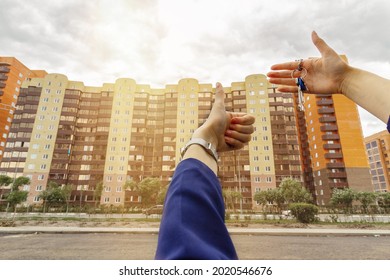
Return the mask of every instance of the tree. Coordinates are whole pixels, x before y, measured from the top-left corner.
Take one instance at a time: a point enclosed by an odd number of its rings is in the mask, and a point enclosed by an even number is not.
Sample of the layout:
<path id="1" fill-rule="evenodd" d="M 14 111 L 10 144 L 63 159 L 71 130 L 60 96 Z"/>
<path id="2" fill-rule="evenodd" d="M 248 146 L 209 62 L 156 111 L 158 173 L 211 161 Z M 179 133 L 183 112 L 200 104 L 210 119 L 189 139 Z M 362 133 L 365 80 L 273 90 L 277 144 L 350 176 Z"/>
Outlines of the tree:
<path id="1" fill-rule="evenodd" d="M 135 191 L 139 188 L 138 187 L 137 183 L 133 180 L 127 180 L 124 185 L 125 186 L 123 186 L 125 190 Z"/>
<path id="2" fill-rule="evenodd" d="M 353 190 L 349 188 L 344 188 L 346 189 L 334 189 L 333 192 L 332 196 L 330 201 L 332 205 L 344 208 L 345 212 L 351 212 L 353 200 L 356 198 L 356 192 Z"/>
<path id="3" fill-rule="evenodd" d="M 258 202 L 261 205 L 263 205 L 263 211 L 266 210 L 266 206 L 275 202 L 277 199 L 280 205 L 281 200 L 280 196 L 276 194 L 277 190 L 278 189 L 269 189 L 271 190 L 266 190 L 257 192 L 255 193 L 254 200 Z"/>
<path id="4" fill-rule="evenodd" d="M 100 199 L 102 194 L 103 188 L 104 190 L 104 185 L 102 181 L 101 181 L 97 183 L 95 187 L 93 195 L 93 199 L 95 202 L 95 209 L 97 206 L 99 200 L 100 202 Z"/>
<path id="5" fill-rule="evenodd" d="M 166 196 L 169 186 L 170 185 L 166 185 L 166 186 L 161 188 L 157 196 L 156 204 L 163 205 L 165 201 Z"/>
<path id="6" fill-rule="evenodd" d="M 0 186 L 6 186 L 10 185 L 13 181 L 14 180 L 10 177 L 6 175 L 0 175 Z"/>
<path id="7" fill-rule="evenodd" d="M 72 191 L 74 189 L 74 185 L 70 184 L 67 184 L 62 186 L 62 191 L 64 195 L 66 204 L 66 213 L 68 213 L 69 207 L 69 202 Z"/>
<path id="8" fill-rule="evenodd" d="M 268 203 L 269 201 L 267 199 L 267 191 L 259 191 L 254 194 L 254 200 L 259 204 L 263 206 L 263 211 L 264 209 L 264 208 Z"/>
<path id="9" fill-rule="evenodd" d="M 381 193 L 377 195 L 377 200 L 378 204 L 382 209 L 383 207 L 386 213 L 390 208 L 390 193 L 388 192 L 384 193 Z"/>
<path id="10" fill-rule="evenodd" d="M 44 208 L 44 212 L 46 207 L 46 206 L 53 207 L 53 206 L 57 206 L 57 207 L 67 203 L 68 200 L 73 187 L 72 185 L 59 186 L 56 182 L 48 182 L 48 183 L 45 190 L 41 192 L 41 193 L 39 197 L 43 200 Z"/>
<path id="11" fill-rule="evenodd" d="M 9 206 L 14 207 L 14 212 L 16 212 L 16 206 L 20 203 L 26 201 L 28 196 L 28 192 L 19 190 L 19 186 L 26 185 L 30 184 L 30 179 L 27 177 L 21 176 L 15 179 L 11 179 L 11 178 L 5 175 L 2 175 L 1 182 L 4 184 L 8 183 L 8 185 L 12 183 L 11 190 L 6 199 L 9 205 Z M 8 204 L 7 206 L 7 212 L 8 210 Z"/>
<path id="12" fill-rule="evenodd" d="M 229 208 L 229 204 L 233 210 L 234 213 L 235 211 L 235 203 L 236 199 L 242 199 L 242 195 L 240 192 L 228 190 L 223 190 L 223 197 L 225 198 L 225 202 L 227 206 L 227 208 Z"/>
<path id="13" fill-rule="evenodd" d="M 279 188 L 284 198 L 286 204 L 294 203 L 307 203 L 312 202 L 312 197 L 310 193 L 302 186 L 300 182 L 291 178 L 287 178 L 283 179 L 279 186 Z"/>
<path id="14" fill-rule="evenodd" d="M 368 211 L 368 207 L 376 201 L 376 194 L 372 192 L 366 192 L 362 191 L 356 193 L 356 199 L 361 203 L 364 213 L 367 213 Z"/>
<path id="15" fill-rule="evenodd" d="M 16 212 L 16 206 L 21 203 L 27 200 L 28 192 L 26 191 L 22 191 L 16 190 L 18 191 L 13 191 L 10 193 L 8 195 L 6 199 L 8 203 L 9 203 L 11 207 L 14 207 L 14 212 Z"/>
<path id="16" fill-rule="evenodd" d="M 292 203 L 289 205 L 289 209 L 294 217 L 299 221 L 303 223 L 310 223 L 315 221 L 316 220 L 316 216 L 318 213 L 318 207 L 312 204 L 304 203 Z"/>
<path id="17" fill-rule="evenodd" d="M 18 190 L 20 186 L 26 185 L 30 184 L 30 180 L 29 178 L 24 176 L 21 176 L 19 177 L 14 180 L 13 179 L 12 187 L 12 191 Z"/>
<path id="18" fill-rule="evenodd" d="M 143 207 L 148 207 L 154 205 L 156 205 L 157 201 L 157 196 L 161 188 L 161 181 L 157 178 L 156 178 L 149 177 L 144 179 L 139 183 L 138 182 L 136 191 L 137 190 L 141 196 L 142 200 L 141 201 Z"/>

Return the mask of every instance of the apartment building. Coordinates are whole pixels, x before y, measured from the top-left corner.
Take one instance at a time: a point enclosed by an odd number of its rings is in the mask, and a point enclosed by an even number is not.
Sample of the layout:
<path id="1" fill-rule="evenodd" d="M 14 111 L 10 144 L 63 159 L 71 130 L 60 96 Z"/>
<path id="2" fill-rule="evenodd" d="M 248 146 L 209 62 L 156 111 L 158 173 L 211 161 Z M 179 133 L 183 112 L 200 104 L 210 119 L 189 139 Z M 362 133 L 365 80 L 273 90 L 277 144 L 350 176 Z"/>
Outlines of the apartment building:
<path id="1" fill-rule="evenodd" d="M 21 88 L 10 132 L 0 167 L 0 173 L 13 177 L 23 175 L 31 178 L 31 185 L 24 187 L 29 190 L 28 204 L 41 203 L 39 196 L 50 180 L 62 184 L 72 184 L 74 188 L 71 199 L 75 203 L 92 204 L 96 202 L 93 193 L 97 185 L 102 181 L 104 188 L 99 202 L 104 205 L 123 206 L 137 205 L 140 200 L 136 192 L 124 189 L 125 181 L 132 180 L 138 182 L 147 177 L 158 177 L 166 186 L 170 181 L 176 166 L 180 160 L 180 150 L 190 138 L 195 129 L 207 119 L 212 106 L 215 89 L 212 84 L 200 83 L 195 79 L 188 78 L 160 89 L 155 89 L 127 78 L 121 78 L 112 83 L 105 83 L 100 87 L 85 86 L 82 82 L 70 81 L 63 74 L 50 74 L 42 78 L 33 78 L 25 81 Z M 330 96 L 306 96 L 306 112 L 298 112 L 294 94 L 277 92 L 264 75 L 255 74 L 224 88 L 226 95 L 225 103 L 227 110 L 250 113 L 256 117 L 255 130 L 251 141 L 244 149 L 221 154 L 218 175 L 224 189 L 241 193 L 242 198 L 235 201 L 236 209 L 252 209 L 258 207 L 252 199 L 256 191 L 276 188 L 284 177 L 293 177 L 309 188 L 319 203 L 326 203 L 332 188 L 350 187 L 359 189 L 364 180 L 363 172 L 368 172 L 368 164 L 364 165 L 363 159 L 357 158 L 364 149 L 359 120 L 355 104 Z M 353 142 L 348 137 L 355 137 Z"/>
<path id="2" fill-rule="evenodd" d="M 305 95 L 305 105 L 306 109 L 305 114 L 306 121 L 300 125 L 306 125 L 307 144 L 302 143 L 305 147 L 302 152 L 310 157 L 305 159 L 311 166 L 306 175 L 311 182 L 309 188 L 313 192 L 318 205 L 328 204 L 334 188 L 342 189 L 349 188 L 359 191 L 372 191 L 372 186 L 370 178 L 368 162 L 366 157 L 360 120 L 356 104 L 341 94 L 331 95 L 326 95 Z"/>
<path id="3" fill-rule="evenodd" d="M 373 187 L 375 192 L 390 192 L 390 135 L 386 129 L 384 131 L 374 134 L 364 139 L 367 155 L 369 161 L 371 177 Z"/>
<path id="4" fill-rule="evenodd" d="M 6 141 L 13 118 L 16 104 L 22 82 L 26 79 L 34 77 L 44 77 L 48 72 L 41 70 L 31 70 L 15 58 L 13 57 L 0 57 L 0 162 L 3 155 L 3 153 Z"/>

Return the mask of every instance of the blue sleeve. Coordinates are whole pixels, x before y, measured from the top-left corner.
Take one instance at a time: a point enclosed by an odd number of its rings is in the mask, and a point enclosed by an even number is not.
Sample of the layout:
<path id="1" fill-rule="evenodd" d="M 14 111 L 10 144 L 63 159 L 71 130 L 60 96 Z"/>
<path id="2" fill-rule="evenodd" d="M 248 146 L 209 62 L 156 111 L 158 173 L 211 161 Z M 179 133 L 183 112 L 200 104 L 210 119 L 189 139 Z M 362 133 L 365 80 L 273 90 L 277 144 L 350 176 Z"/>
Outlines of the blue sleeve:
<path id="1" fill-rule="evenodd" d="M 157 249 L 155 259 L 237 259 L 237 254 L 224 222 L 224 216 L 225 212 L 221 186 L 218 179 L 212 170 L 200 161 L 193 159 L 186 159 L 178 165 L 167 193 L 163 214 L 160 226 Z"/>
<path id="2" fill-rule="evenodd" d="M 388 121 L 387 125 L 387 129 L 390 134 L 390 115 Z"/>

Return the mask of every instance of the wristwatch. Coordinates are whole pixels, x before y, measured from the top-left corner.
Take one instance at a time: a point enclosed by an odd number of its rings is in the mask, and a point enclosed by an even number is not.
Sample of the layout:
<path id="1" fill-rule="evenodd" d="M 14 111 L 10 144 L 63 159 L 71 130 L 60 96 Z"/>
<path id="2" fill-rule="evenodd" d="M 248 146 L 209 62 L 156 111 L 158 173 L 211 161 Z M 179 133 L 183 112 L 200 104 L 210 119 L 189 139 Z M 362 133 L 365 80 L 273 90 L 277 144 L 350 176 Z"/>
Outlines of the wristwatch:
<path id="1" fill-rule="evenodd" d="M 208 154 L 210 154 L 218 163 L 218 155 L 215 147 L 209 142 L 201 138 L 193 138 L 180 150 L 181 154 L 182 158 L 183 157 L 185 153 L 190 146 L 195 144 L 198 145 L 202 146 Z"/>

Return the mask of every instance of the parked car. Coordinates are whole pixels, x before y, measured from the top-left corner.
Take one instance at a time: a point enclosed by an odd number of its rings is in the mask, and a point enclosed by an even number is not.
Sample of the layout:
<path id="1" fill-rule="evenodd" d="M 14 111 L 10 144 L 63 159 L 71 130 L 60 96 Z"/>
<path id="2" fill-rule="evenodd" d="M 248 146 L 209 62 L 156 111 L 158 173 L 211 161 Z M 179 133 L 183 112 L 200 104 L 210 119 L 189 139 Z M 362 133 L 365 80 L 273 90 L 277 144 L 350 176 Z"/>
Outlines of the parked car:
<path id="1" fill-rule="evenodd" d="M 163 205 L 156 205 L 154 206 L 153 206 L 149 208 L 143 210 L 142 213 L 146 215 L 156 214 L 160 214 L 161 215 L 163 211 Z"/>

